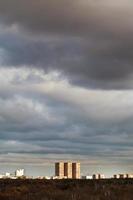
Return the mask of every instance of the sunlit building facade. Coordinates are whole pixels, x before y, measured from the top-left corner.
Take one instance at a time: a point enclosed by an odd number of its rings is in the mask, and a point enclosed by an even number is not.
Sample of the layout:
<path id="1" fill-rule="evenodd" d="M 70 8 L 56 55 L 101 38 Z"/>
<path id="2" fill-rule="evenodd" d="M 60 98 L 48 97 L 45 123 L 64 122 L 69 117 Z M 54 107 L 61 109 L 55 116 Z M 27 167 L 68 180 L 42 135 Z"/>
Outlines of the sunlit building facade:
<path id="1" fill-rule="evenodd" d="M 80 163 L 72 163 L 72 178 L 75 179 L 80 179 Z"/>
<path id="2" fill-rule="evenodd" d="M 67 162 L 65 163 L 64 164 L 64 176 L 68 178 L 72 179 L 72 163 L 71 162 Z"/>

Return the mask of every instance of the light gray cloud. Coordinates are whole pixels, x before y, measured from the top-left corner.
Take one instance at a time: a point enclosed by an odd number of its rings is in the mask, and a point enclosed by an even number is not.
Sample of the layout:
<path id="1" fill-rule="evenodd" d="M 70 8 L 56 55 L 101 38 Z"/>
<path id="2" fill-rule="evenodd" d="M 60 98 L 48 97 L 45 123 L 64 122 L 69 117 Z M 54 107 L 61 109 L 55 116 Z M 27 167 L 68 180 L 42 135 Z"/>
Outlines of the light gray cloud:
<path id="1" fill-rule="evenodd" d="M 38 160 L 38 156 L 42 157 L 39 161 L 41 166 L 43 162 L 43 159 L 52 162 L 59 159 L 78 159 L 85 163 L 89 163 L 89 159 L 92 163 L 92 166 L 97 164 L 102 165 L 106 165 L 114 160 L 114 158 L 120 158 L 120 160 L 116 160 L 114 164 L 127 163 L 131 156 L 132 152 L 132 122 L 133 118 L 132 99 L 132 91 L 112 91 L 111 93 L 108 91 L 90 90 L 70 85 L 66 80 L 62 80 L 57 74 L 46 74 L 41 71 L 35 69 L 31 71 L 26 68 L 8 68 L 0 70 L 0 103 L 1 107 L 0 112 L 0 144 L 1 158 L 5 164 L 8 162 L 13 163 L 15 158 L 16 159 L 15 163 L 19 165 L 23 163 L 21 158 L 22 154 L 34 156 L 32 163 L 36 167 Z M 4 160 L 3 155 L 17 154 L 21 157 L 17 160 L 17 156 L 9 159 L 9 155 Z M 38 75 L 39 81 L 28 79 L 32 76 Z M 2 78 L 5 72 L 7 76 L 6 80 Z M 29 165 L 31 160 L 26 162 L 25 165 Z M 18 83 L 18 78 L 21 74 L 21 78 Z"/>

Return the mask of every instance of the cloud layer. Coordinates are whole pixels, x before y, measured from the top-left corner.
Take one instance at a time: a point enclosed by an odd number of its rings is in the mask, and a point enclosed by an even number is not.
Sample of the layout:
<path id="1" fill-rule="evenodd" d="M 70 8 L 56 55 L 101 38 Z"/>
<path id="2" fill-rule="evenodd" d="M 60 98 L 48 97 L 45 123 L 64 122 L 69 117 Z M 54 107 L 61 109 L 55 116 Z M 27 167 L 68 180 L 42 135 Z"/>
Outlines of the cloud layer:
<path id="1" fill-rule="evenodd" d="M 48 70 L 58 70 L 69 79 L 72 83 L 89 87 L 113 89 L 132 88 L 132 69 L 133 61 L 132 57 L 133 47 L 132 39 L 133 27 L 132 29 L 133 6 L 131 1 L 120 0 L 116 1 L 107 1 L 103 0 L 99 1 L 94 1 L 80 0 L 71 2 L 66 0 L 48 1 L 36 1 L 30 0 L 18 1 L 14 0 L 10 1 L 4 0 L 0 0 L 0 10 L 1 22 L 11 27 L 18 27 L 15 29 L 22 30 L 15 34 L 13 30 L 11 35 L 8 30 L 8 34 L 1 35 L 0 42 L 2 43 L 1 47 L 5 53 L 5 62 L 11 65 L 33 65 Z M 34 40 L 30 38 L 29 34 L 33 36 L 34 34 Z M 27 34 L 22 31 L 27 30 Z"/>
<path id="2" fill-rule="evenodd" d="M 111 163 L 115 165 L 125 163 L 131 166 L 132 144 L 132 122 L 133 118 L 132 99 L 133 95 L 131 91 L 109 91 L 90 90 L 70 85 L 67 80 L 62 80 L 59 74 L 55 73 L 50 74 L 46 74 L 39 70 L 33 69 L 32 71 L 28 69 L 2 68 L 0 71 L 0 103 L 1 107 L 0 114 L 0 142 L 1 156 L 9 154 L 14 155 L 16 159 L 16 163 L 28 165 L 32 157 L 36 158 L 31 163 L 36 166 L 36 165 L 40 156 L 40 159 L 38 165 L 42 165 L 44 161 L 48 162 L 53 162 L 60 159 L 73 159 L 80 160 L 84 163 L 94 166 L 99 165 L 104 167 L 108 164 Z M 31 157 L 25 164 L 20 159 L 18 160 L 17 155 L 21 156 L 26 155 Z M 8 157 L 4 159 L 4 163 L 14 163 L 14 157 L 8 158 Z M 2 79 L 6 73 L 7 79 Z"/>

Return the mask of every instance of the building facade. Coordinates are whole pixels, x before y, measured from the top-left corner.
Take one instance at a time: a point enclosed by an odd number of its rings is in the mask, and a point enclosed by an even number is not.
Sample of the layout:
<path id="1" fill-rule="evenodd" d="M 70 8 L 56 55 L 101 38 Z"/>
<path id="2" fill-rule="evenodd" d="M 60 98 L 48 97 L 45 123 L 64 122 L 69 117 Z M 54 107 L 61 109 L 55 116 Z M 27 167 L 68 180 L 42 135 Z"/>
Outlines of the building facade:
<path id="1" fill-rule="evenodd" d="M 55 176 L 59 177 L 60 179 L 63 178 L 64 178 L 64 163 L 62 162 L 58 162 L 60 163 L 55 163 Z"/>
<path id="2" fill-rule="evenodd" d="M 68 178 L 72 179 L 72 163 L 71 162 L 67 162 L 65 163 L 64 164 L 64 176 Z"/>
<path id="3" fill-rule="evenodd" d="M 80 179 L 80 163 L 72 163 L 72 178 L 75 179 Z"/>

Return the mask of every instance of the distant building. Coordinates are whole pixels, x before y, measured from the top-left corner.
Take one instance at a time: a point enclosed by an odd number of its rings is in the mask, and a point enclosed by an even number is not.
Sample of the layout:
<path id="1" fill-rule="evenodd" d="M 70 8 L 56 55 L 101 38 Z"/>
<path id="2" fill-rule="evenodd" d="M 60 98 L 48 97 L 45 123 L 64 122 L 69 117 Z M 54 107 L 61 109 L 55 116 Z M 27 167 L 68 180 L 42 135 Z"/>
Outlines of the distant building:
<path id="1" fill-rule="evenodd" d="M 1 179 L 5 176 L 3 174 L 0 174 L 0 179 Z"/>
<path id="2" fill-rule="evenodd" d="M 80 179 L 80 163 L 72 163 L 72 178 L 75 179 Z"/>
<path id="3" fill-rule="evenodd" d="M 72 179 L 72 163 L 71 162 L 67 162 L 65 163 L 64 164 L 64 176 L 68 178 Z"/>
<path id="4" fill-rule="evenodd" d="M 42 178 L 49 180 L 52 178 L 48 176 L 46 176 Z"/>
<path id="5" fill-rule="evenodd" d="M 64 178 L 75 179 L 79 179 L 80 177 L 80 163 L 64 162 L 66 163 L 62 162 L 57 162 L 59 163 L 55 163 L 55 177 L 58 177 L 60 179 Z"/>
<path id="6" fill-rule="evenodd" d="M 118 175 L 116 174 L 112 176 L 114 177 L 112 178 L 117 179 L 118 177 Z"/>
<path id="7" fill-rule="evenodd" d="M 9 172 L 6 172 L 5 175 L 5 177 L 9 177 L 10 179 L 11 175 Z"/>
<path id="8" fill-rule="evenodd" d="M 119 174 L 119 178 L 126 178 L 127 177 L 126 174 Z"/>
<path id="9" fill-rule="evenodd" d="M 62 162 L 58 162 L 60 163 L 55 163 L 55 176 L 59 177 L 60 179 L 64 178 L 64 163 Z"/>
<path id="10" fill-rule="evenodd" d="M 91 181 L 92 177 L 91 175 L 85 175 L 87 176 L 82 176 L 82 179 L 90 179 Z"/>
<path id="11" fill-rule="evenodd" d="M 129 178 L 133 178 L 133 174 L 115 174 L 113 177 L 113 178 L 118 179 L 124 179 Z"/>
<path id="12" fill-rule="evenodd" d="M 93 174 L 92 178 L 95 179 L 105 179 L 105 175 L 103 174 Z"/>
<path id="13" fill-rule="evenodd" d="M 133 178 L 133 174 L 127 174 L 128 176 L 128 178 Z"/>
<path id="14" fill-rule="evenodd" d="M 15 172 L 15 176 L 17 177 L 21 177 L 24 176 L 24 169 L 17 169 Z"/>

